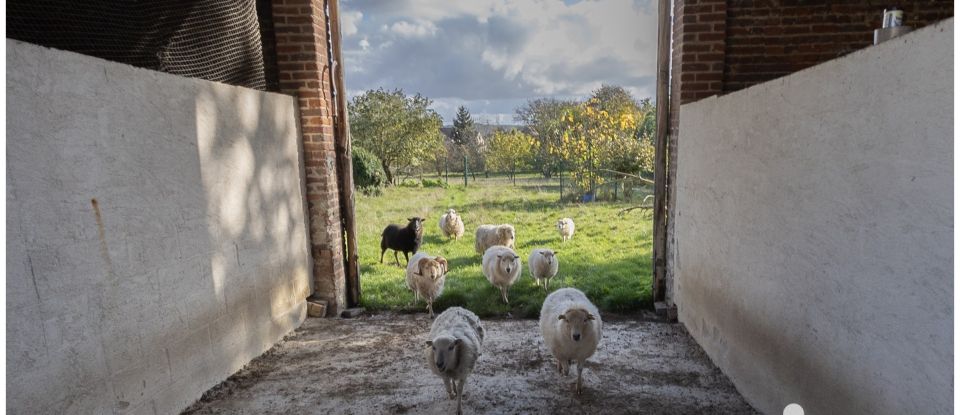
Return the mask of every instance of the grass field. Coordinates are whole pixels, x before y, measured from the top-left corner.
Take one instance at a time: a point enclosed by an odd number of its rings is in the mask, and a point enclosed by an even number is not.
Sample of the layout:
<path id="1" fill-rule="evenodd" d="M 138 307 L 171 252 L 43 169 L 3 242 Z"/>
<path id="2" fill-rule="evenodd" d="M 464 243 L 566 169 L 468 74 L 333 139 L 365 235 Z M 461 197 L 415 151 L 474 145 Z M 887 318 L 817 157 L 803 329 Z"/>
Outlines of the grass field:
<path id="1" fill-rule="evenodd" d="M 414 303 L 413 293 L 406 288 L 404 255 L 399 254 L 401 268 L 395 265 L 392 250 L 388 250 L 380 265 L 380 234 L 388 223 L 406 224 L 406 218 L 414 216 L 425 217 L 422 251 L 447 258 L 450 266 L 444 291 L 434 306 L 436 313 L 450 306 L 463 306 L 483 317 L 507 316 L 536 317 L 547 293 L 535 285 L 526 263 L 532 248 L 547 247 L 555 250 L 560 262 L 559 274 L 551 282 L 551 290 L 570 286 L 582 290 L 603 311 L 628 312 L 651 307 L 651 269 L 652 225 L 650 215 L 636 210 L 617 216 L 619 210 L 637 203 L 605 202 L 582 204 L 558 204 L 559 190 L 557 186 L 534 180 L 523 180 L 515 186 L 505 179 L 473 180 L 467 188 L 450 178 L 450 187 L 390 187 L 380 196 L 357 195 L 356 205 L 358 241 L 361 269 L 362 306 L 374 310 L 425 312 L 425 302 Z M 501 302 L 498 291 L 481 274 L 480 255 L 474 252 L 474 231 L 479 224 L 511 223 L 516 229 L 516 249 L 523 263 L 522 276 L 509 291 L 510 305 Z M 459 241 L 447 240 L 439 229 L 439 217 L 449 208 L 457 209 L 465 222 L 466 232 Z M 571 217 L 576 223 L 576 232 L 572 240 L 562 243 L 554 224 L 560 217 Z"/>

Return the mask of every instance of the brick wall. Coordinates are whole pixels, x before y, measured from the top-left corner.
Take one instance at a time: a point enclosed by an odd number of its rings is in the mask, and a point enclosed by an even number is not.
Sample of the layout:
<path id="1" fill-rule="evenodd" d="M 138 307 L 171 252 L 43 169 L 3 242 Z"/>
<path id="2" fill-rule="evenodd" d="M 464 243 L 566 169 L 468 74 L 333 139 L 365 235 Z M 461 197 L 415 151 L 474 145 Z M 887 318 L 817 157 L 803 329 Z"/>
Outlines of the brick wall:
<path id="1" fill-rule="evenodd" d="M 724 62 L 726 23 L 726 0 L 705 0 L 707 1 L 690 2 L 676 1 L 674 10 L 673 49 L 672 85 L 671 90 L 672 102 L 686 103 L 719 93 L 722 89 Z M 679 111 L 672 111 L 672 116 L 676 116 Z M 675 118 L 672 126 L 678 125 Z"/>
<path id="2" fill-rule="evenodd" d="M 818 0 L 690 0 L 675 2 L 674 11 L 671 97 L 674 104 L 685 104 L 711 95 L 735 91 L 798 71 L 872 45 L 873 30 L 880 26 L 882 11 L 892 5 L 888 2 L 873 0 L 857 0 L 841 2 Z M 948 0 L 921 0 L 895 3 L 905 12 L 904 24 L 918 28 L 953 16 L 953 2 Z M 679 105 L 672 105 L 671 127 L 676 128 Z"/>
<path id="3" fill-rule="evenodd" d="M 342 248 L 342 232 L 334 139 L 333 119 L 334 103 L 332 99 L 331 79 L 327 49 L 327 32 L 323 0 L 273 0 L 273 15 L 279 84 L 281 93 L 296 95 L 299 104 L 304 162 L 305 167 L 311 251 L 314 262 L 314 294 L 330 303 L 328 314 L 337 315 L 346 306 L 344 263 Z"/>
<path id="4" fill-rule="evenodd" d="M 803 0 L 731 0 L 727 9 L 727 28 L 723 83 L 723 92 L 731 92 L 786 75 L 872 45 L 874 29 L 880 27 L 882 11 L 895 4 L 904 11 L 904 24 L 918 28 L 953 16 L 953 1 L 935 0 L 904 2 L 891 2 L 868 0 L 838 2 Z"/>

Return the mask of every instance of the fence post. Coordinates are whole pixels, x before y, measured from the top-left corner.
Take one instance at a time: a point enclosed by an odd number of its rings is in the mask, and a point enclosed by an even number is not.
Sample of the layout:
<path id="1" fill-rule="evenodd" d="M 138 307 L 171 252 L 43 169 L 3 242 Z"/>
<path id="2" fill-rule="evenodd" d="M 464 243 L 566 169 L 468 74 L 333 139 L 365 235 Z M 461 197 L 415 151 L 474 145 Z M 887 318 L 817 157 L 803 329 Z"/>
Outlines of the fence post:
<path id="1" fill-rule="evenodd" d="M 464 186 L 467 187 L 468 185 L 468 167 L 467 156 L 465 155 L 463 156 L 464 170 L 463 176 L 464 182 Z"/>
<path id="2" fill-rule="evenodd" d="M 512 166 L 512 170 L 511 175 L 513 182 L 513 186 L 516 186 L 516 176 L 515 178 L 516 171 L 516 162 L 514 161 Z"/>
<path id="3" fill-rule="evenodd" d="M 563 168 L 561 167 L 559 168 L 560 188 L 560 200 L 562 203 L 563 195 Z"/>

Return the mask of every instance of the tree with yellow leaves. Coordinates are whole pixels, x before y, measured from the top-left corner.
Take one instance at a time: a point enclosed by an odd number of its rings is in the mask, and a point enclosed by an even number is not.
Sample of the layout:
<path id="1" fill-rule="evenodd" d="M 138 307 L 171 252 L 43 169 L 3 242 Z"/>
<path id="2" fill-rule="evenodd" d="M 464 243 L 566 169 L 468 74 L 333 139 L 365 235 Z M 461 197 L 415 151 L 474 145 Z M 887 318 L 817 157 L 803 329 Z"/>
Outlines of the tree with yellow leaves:
<path id="1" fill-rule="evenodd" d="M 486 162 L 488 168 L 495 171 L 510 172 L 532 169 L 539 149 L 539 142 L 533 137 L 518 130 L 514 129 L 508 131 L 495 131 L 487 146 Z"/>
<path id="2" fill-rule="evenodd" d="M 562 119 L 563 132 L 561 142 L 554 148 L 550 149 L 551 153 L 561 158 L 567 168 L 573 175 L 573 181 L 583 192 L 592 191 L 604 182 L 604 177 L 598 173 L 600 169 L 629 168 L 633 174 L 637 159 L 631 156 L 639 153 L 641 141 L 637 134 L 639 123 L 644 120 L 644 115 L 636 101 L 622 87 L 604 86 L 594 92 L 591 98 L 566 112 Z"/>

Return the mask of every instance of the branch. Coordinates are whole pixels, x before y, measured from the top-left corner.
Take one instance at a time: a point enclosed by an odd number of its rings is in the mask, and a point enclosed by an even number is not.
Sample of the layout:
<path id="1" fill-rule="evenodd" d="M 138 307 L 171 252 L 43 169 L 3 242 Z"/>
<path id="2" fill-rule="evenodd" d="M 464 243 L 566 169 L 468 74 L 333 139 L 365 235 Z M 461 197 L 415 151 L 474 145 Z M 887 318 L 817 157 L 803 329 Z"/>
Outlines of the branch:
<path id="1" fill-rule="evenodd" d="M 638 209 L 643 210 L 648 210 L 653 208 L 653 205 L 646 205 L 648 199 L 654 198 L 654 195 L 646 195 L 640 205 L 627 208 L 620 210 L 617 215 L 620 216 L 627 212 Z"/>
<path id="2" fill-rule="evenodd" d="M 654 180 L 647 179 L 641 176 L 607 169 L 597 169 L 600 170 L 605 171 L 632 177 L 640 179 L 640 180 L 650 184 L 655 184 Z"/>

